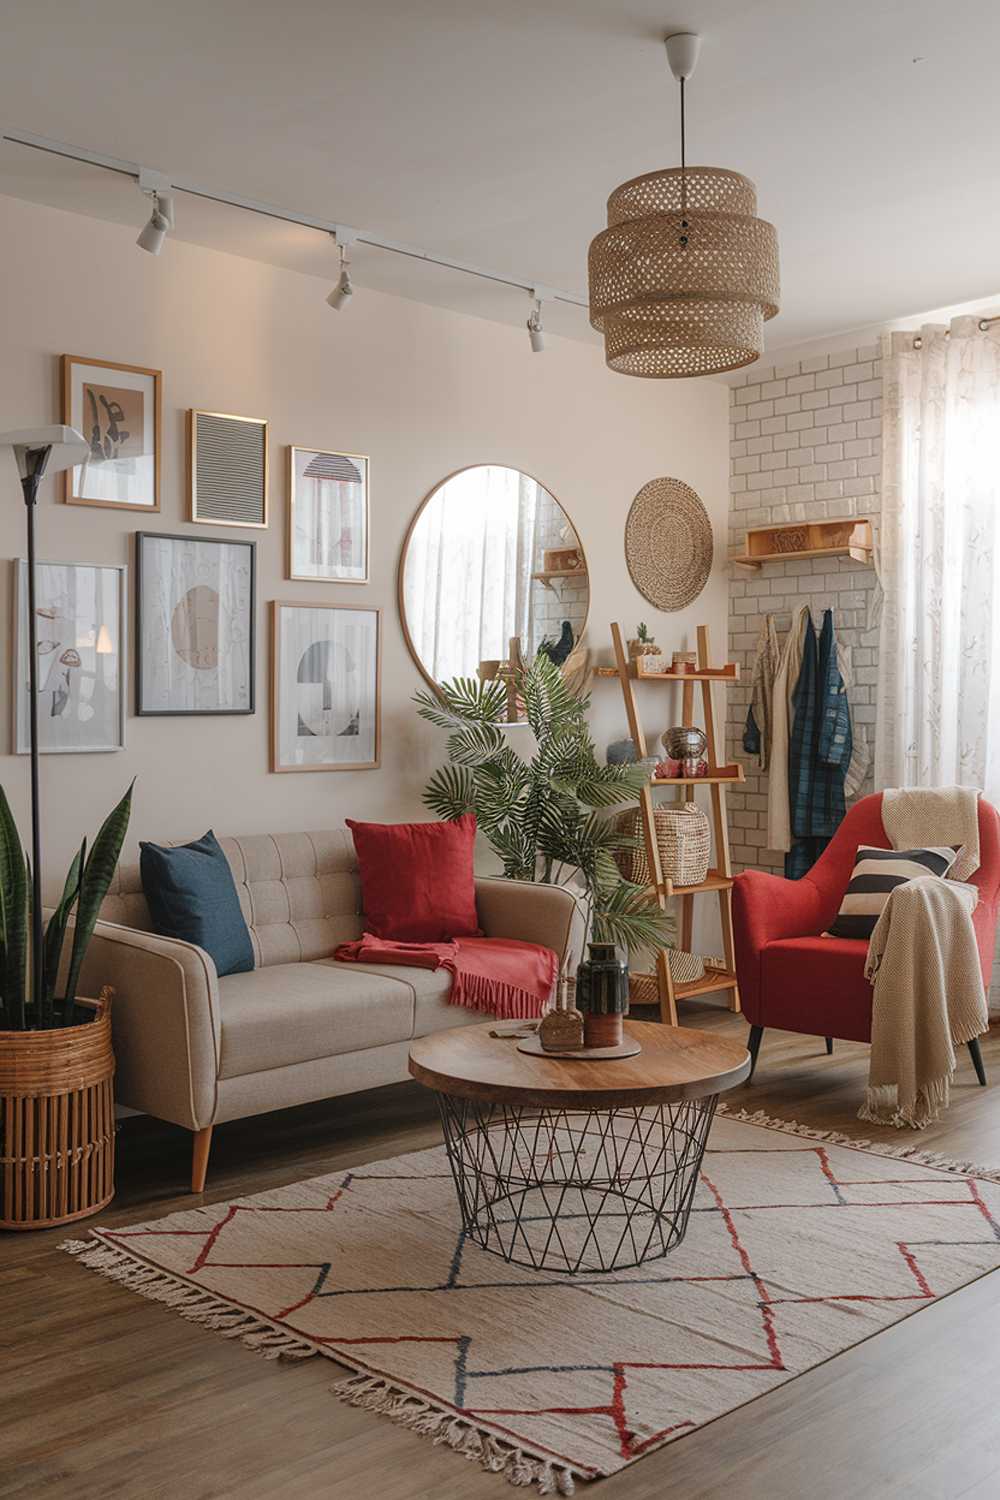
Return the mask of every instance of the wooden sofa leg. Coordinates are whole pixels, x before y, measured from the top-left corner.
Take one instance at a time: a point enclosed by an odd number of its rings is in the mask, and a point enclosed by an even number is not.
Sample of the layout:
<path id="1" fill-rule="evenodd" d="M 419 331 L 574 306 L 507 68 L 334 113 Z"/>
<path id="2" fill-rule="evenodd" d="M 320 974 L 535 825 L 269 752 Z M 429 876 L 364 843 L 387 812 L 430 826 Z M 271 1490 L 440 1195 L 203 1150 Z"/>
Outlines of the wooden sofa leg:
<path id="1" fill-rule="evenodd" d="M 209 1126 L 194 1133 L 193 1141 L 191 1189 L 192 1193 L 201 1193 L 204 1189 L 207 1171 L 213 1127 Z"/>
<path id="2" fill-rule="evenodd" d="M 979 1038 L 975 1038 L 968 1043 L 969 1053 L 980 1085 L 985 1087 L 987 1083 L 986 1071 L 981 1051 Z"/>
<path id="3" fill-rule="evenodd" d="M 747 1082 L 752 1080 L 756 1065 L 764 1028 L 759 1025 L 751 1025 L 747 1042 L 747 1046 L 751 1059 L 751 1070 Z"/>
<path id="4" fill-rule="evenodd" d="M 829 1036 L 825 1038 L 826 1050 L 827 1055 L 832 1055 L 833 1051 L 833 1038 Z"/>

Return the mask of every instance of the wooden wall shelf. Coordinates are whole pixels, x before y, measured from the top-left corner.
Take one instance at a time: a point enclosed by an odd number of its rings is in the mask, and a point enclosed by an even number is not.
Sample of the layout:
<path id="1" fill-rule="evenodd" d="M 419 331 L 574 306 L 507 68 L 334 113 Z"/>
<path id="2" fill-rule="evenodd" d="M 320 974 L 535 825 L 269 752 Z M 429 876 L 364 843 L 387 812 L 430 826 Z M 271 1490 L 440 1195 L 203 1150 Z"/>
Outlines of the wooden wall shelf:
<path id="1" fill-rule="evenodd" d="M 758 569 L 765 563 L 837 556 L 847 556 L 865 565 L 872 561 L 873 541 L 871 524 L 868 519 L 843 518 L 811 523 L 794 523 L 748 530 L 745 553 L 731 557 L 730 562 L 745 568 Z M 801 542 L 793 548 L 789 547 L 792 541 Z"/>
<path id="2" fill-rule="evenodd" d="M 570 569 L 534 572 L 531 576 L 533 580 L 541 582 L 546 587 L 552 587 L 552 580 L 565 579 L 587 579 L 588 575 L 586 568 Z"/>

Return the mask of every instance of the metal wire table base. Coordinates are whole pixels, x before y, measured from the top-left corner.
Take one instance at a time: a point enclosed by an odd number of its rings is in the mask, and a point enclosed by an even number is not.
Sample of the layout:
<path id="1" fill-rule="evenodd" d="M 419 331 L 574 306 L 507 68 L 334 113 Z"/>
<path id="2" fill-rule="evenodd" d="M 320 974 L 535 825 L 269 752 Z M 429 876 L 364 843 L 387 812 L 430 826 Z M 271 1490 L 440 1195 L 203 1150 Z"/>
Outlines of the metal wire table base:
<path id="1" fill-rule="evenodd" d="M 602 1110 L 513 1106 L 437 1093 L 445 1142 L 459 1202 L 465 1236 L 484 1249 L 519 1267 L 572 1274 L 606 1272 L 634 1267 L 674 1250 L 684 1237 L 718 1094 L 676 1104 Z"/>

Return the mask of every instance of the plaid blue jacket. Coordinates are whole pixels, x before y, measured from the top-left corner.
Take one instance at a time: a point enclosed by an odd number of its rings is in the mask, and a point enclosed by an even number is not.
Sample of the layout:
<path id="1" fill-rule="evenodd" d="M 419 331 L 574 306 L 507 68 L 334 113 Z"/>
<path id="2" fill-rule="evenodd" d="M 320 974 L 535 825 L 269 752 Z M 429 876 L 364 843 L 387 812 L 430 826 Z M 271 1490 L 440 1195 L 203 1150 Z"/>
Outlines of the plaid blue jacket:
<path id="1" fill-rule="evenodd" d="M 793 698 L 793 723 L 789 747 L 789 793 L 793 846 L 785 861 L 786 876 L 797 879 L 811 867 L 845 815 L 844 779 L 853 751 L 851 718 L 846 689 L 838 665 L 832 611 L 825 610 L 818 643 L 811 619 L 806 630 L 802 663 Z"/>

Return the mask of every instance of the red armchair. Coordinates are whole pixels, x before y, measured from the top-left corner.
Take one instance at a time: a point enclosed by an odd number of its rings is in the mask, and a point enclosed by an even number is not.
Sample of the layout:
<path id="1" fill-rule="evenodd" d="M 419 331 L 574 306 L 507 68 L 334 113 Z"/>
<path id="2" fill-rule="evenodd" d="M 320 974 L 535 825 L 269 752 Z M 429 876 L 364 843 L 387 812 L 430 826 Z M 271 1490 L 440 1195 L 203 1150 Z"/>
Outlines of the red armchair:
<path id="1" fill-rule="evenodd" d="M 750 1026 L 748 1045 L 754 1069 L 765 1026 L 825 1037 L 829 1053 L 834 1038 L 865 1042 L 871 1041 L 872 987 L 864 975 L 866 941 L 820 936 L 834 919 L 849 882 L 858 845 L 890 847 L 881 822 L 881 793 L 863 798 L 849 811 L 833 839 L 807 875 L 795 882 L 752 869 L 737 876 L 733 892 L 736 963 L 742 1007 Z M 970 881 L 979 888 L 979 900 L 973 919 L 986 984 L 989 989 L 995 945 L 1000 891 L 1000 814 L 981 798 L 979 804 L 980 865 Z M 978 1038 L 968 1045 L 980 1084 L 987 1083 Z"/>

